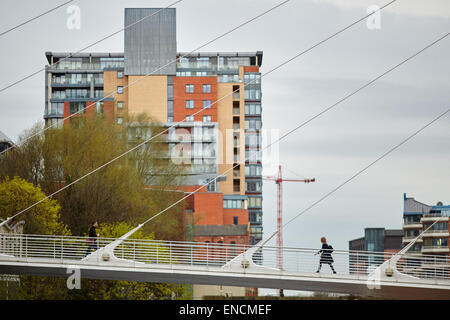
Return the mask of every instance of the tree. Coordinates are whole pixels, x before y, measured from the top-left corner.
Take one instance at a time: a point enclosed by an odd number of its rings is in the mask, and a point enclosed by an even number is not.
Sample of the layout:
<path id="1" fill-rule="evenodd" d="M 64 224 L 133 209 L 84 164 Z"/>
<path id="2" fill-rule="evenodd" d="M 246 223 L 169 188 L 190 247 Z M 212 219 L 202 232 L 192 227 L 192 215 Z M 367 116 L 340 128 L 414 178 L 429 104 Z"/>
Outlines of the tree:
<path id="1" fill-rule="evenodd" d="M 0 183 L 0 214 L 3 219 L 12 216 L 46 197 L 39 187 L 18 177 L 14 177 L 11 181 L 8 177 Z M 60 221 L 60 206 L 56 200 L 46 199 L 17 218 L 25 221 L 24 232 L 30 234 L 70 235 L 70 231 L 66 225 Z"/>
<path id="2" fill-rule="evenodd" d="M 18 177 L 14 177 L 11 181 L 8 177 L 0 183 L 0 214 L 3 219 L 11 216 L 44 198 L 45 194 L 41 190 L 39 186 L 35 186 L 31 183 Z M 56 200 L 46 199 L 16 219 L 25 221 L 24 232 L 28 234 L 70 235 L 70 231 L 66 225 L 60 221 L 60 206 Z M 57 278 L 52 278 L 29 276 L 20 276 L 20 286 L 14 285 L 14 290 L 8 290 L 4 285 L 0 289 L 0 296 L 16 299 L 24 299 L 28 298 L 39 299 L 45 298 L 50 299 L 57 299 L 60 295 L 61 290 L 66 284 Z"/>
<path id="3" fill-rule="evenodd" d="M 61 192 L 18 217 L 29 221 L 26 233 L 85 235 L 92 220 L 97 220 L 105 229 L 99 229 L 102 236 L 110 235 L 116 237 L 121 236 L 133 226 L 148 219 L 181 198 L 183 194 L 166 191 L 184 183 L 180 169 L 166 160 L 161 160 L 162 156 L 167 150 L 167 144 L 161 143 L 162 135 L 148 143 L 138 150 L 114 162 Z M 76 126 L 66 125 L 60 129 L 50 129 L 41 134 L 42 126 L 36 125 L 22 135 L 19 146 L 0 156 L 0 181 L 23 184 L 23 188 L 19 188 L 13 183 L 0 190 L 0 209 L 3 217 L 10 216 L 45 197 L 44 193 L 51 194 L 64 186 L 76 181 L 88 173 L 128 150 L 148 138 L 161 132 L 162 128 L 143 116 L 138 117 L 132 122 L 136 129 L 130 130 L 107 121 L 101 116 L 93 116 Z M 59 278 L 21 277 L 21 285 L 17 294 L 17 299 L 49 299 L 84 298 L 97 299 L 106 298 L 117 299 L 166 298 L 174 294 L 179 297 L 184 297 L 186 287 L 167 284 L 146 284 L 92 280 L 84 280 L 85 287 L 81 296 L 78 291 L 67 291 L 65 279 Z M 151 235 L 152 230 L 159 239 L 184 240 L 183 203 L 172 208 L 147 225 L 137 236 Z M 29 190 L 32 185 L 37 186 L 37 191 L 33 193 Z M 154 189 L 146 188 L 150 184 L 158 187 Z M 24 190 L 23 194 L 11 190 Z M 123 289 L 116 290 L 116 286 Z"/>
<path id="4" fill-rule="evenodd" d="M 54 196 L 61 205 L 61 217 L 75 235 L 83 235 L 93 220 L 108 223 L 124 221 L 134 225 L 147 219 L 180 198 L 179 194 L 153 191 L 145 188 L 150 184 L 155 185 L 162 190 L 182 184 L 182 176 L 179 168 L 166 159 L 162 161 L 162 156 L 167 150 L 167 144 L 160 143 L 164 136 L 160 136 L 135 151 L 111 163 Z M 103 117 L 94 115 L 77 126 L 66 125 L 61 129 L 50 129 L 42 133 L 38 131 L 42 129 L 38 124 L 21 136 L 20 147 L 9 151 L 0 158 L 0 179 L 10 177 L 18 176 L 41 186 L 45 193 L 50 194 L 64 186 L 76 181 L 88 173 L 120 155 L 148 137 L 155 136 L 163 129 L 146 117 L 142 115 L 130 120 L 128 127 L 116 125 L 108 121 Z M 159 217 L 153 227 L 164 226 L 171 226 L 171 230 L 162 233 L 163 236 L 182 239 L 184 235 L 182 220 L 183 206 L 180 204 Z"/>

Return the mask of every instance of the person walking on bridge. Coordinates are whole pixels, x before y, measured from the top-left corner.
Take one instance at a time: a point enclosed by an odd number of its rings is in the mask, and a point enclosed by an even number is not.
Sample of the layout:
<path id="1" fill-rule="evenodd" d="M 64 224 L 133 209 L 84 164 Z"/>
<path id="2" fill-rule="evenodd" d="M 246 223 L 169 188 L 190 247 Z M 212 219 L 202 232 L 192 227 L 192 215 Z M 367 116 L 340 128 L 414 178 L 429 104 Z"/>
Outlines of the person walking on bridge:
<path id="1" fill-rule="evenodd" d="M 90 253 L 93 248 L 95 252 L 97 249 L 98 251 L 97 239 L 98 235 L 96 232 L 96 227 L 98 227 L 98 223 L 99 222 L 95 221 L 94 222 L 93 221 L 89 230 L 89 237 L 87 240 L 88 248 L 86 254 L 87 257 Z"/>
<path id="2" fill-rule="evenodd" d="M 337 273 L 334 269 L 332 264 L 334 261 L 331 255 L 333 251 L 333 247 L 332 246 L 327 244 L 327 241 L 325 237 L 321 237 L 322 248 L 314 255 L 321 254 L 320 258 L 319 267 L 317 271 L 315 272 L 319 273 L 322 266 L 322 264 L 329 264 L 329 265 L 335 275 Z"/>

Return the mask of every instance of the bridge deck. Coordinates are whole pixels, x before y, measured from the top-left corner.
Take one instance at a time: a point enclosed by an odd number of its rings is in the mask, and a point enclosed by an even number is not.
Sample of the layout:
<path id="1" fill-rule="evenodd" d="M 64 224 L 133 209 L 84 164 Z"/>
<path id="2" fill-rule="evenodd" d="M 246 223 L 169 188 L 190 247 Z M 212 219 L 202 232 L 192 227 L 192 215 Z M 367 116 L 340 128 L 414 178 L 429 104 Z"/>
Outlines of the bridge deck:
<path id="1" fill-rule="evenodd" d="M 75 267 L 80 269 L 81 277 L 95 279 L 221 285 L 267 288 L 278 288 L 307 291 L 346 293 L 360 295 L 389 298 L 450 299 L 450 283 L 448 258 L 429 256 L 405 255 L 395 266 L 409 275 L 416 275 L 400 278 L 374 277 L 374 260 L 378 265 L 390 258 L 386 253 L 335 251 L 333 255 L 335 268 L 339 274 L 331 274 L 325 264 L 322 273 L 315 273 L 319 257 L 314 257 L 315 249 L 282 248 L 285 258 L 284 271 L 274 268 L 276 261 L 276 248 L 270 247 L 259 248 L 252 256 L 252 263 L 246 268 L 234 263 L 250 248 L 224 245 L 215 245 L 200 243 L 132 240 L 122 241 L 107 250 L 116 239 L 98 239 L 100 249 L 86 257 L 86 238 L 38 236 L 7 237 L 0 235 L 0 273 L 68 277 Z"/>

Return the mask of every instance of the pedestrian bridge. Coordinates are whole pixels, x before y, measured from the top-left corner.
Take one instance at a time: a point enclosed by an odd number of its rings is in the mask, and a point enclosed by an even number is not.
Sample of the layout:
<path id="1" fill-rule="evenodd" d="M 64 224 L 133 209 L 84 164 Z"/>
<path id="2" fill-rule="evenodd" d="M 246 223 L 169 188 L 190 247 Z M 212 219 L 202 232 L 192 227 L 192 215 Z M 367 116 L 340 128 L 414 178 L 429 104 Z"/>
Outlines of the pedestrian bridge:
<path id="1" fill-rule="evenodd" d="M 88 246 L 86 238 L 42 235 L 22 235 L 0 234 L 0 274 L 36 275 L 69 277 L 75 269 L 79 269 L 82 278 L 116 280 L 238 286 L 245 287 L 284 289 L 321 292 L 343 293 L 375 297 L 405 299 L 450 299 L 450 265 L 448 256 L 437 256 L 407 253 L 398 254 L 336 250 L 332 253 L 336 274 L 332 274 L 328 265 L 323 265 L 320 273 L 316 273 L 320 257 L 314 255 L 319 249 L 282 247 L 283 261 L 283 270 L 277 268 L 277 248 L 261 244 L 250 246 L 209 243 L 126 239 L 128 235 L 118 239 L 97 238 L 98 249 L 86 256 Z"/>

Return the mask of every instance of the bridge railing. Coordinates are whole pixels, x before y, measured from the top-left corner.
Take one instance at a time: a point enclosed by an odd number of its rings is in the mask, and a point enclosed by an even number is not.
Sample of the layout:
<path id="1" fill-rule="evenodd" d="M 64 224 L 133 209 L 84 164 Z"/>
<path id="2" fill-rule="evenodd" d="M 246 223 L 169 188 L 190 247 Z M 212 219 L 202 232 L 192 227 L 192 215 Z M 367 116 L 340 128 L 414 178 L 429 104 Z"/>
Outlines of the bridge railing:
<path id="1" fill-rule="evenodd" d="M 220 267 L 251 247 L 249 245 L 174 241 L 127 239 L 114 249 L 114 254 L 117 258 L 151 264 L 164 264 Z M 22 235 L 0 234 L 0 254 L 22 258 L 41 258 L 69 264 L 83 259 L 87 254 L 94 251 L 96 245 L 99 249 L 118 239 L 104 238 L 97 238 L 95 244 L 89 242 L 89 238 L 42 235 Z M 333 267 L 339 275 L 368 275 L 384 262 L 392 257 L 396 253 L 357 251 L 335 250 L 331 253 Z M 405 253 L 397 263 L 397 267 L 400 272 L 421 278 L 450 279 L 450 258 L 446 255 L 426 255 L 414 253 Z M 282 270 L 300 273 L 312 273 L 316 272 L 322 259 L 321 273 L 331 273 L 331 269 L 328 265 L 329 260 L 326 256 L 316 255 L 318 249 L 305 248 L 283 247 L 282 251 L 283 259 Z M 278 268 L 277 252 L 278 248 L 273 246 L 265 246 L 254 253 L 253 260 L 257 265 L 274 268 Z"/>
<path id="2" fill-rule="evenodd" d="M 335 250 L 330 254 L 331 260 L 326 256 L 319 254 L 315 256 L 319 249 L 284 247 L 282 251 L 283 257 L 283 270 L 302 273 L 312 273 L 317 272 L 322 261 L 320 272 L 331 274 L 332 270 L 328 264 L 331 261 L 334 269 L 338 274 L 353 275 L 369 275 L 379 266 L 386 261 L 392 258 L 397 253 L 389 252 L 349 251 L 345 250 Z M 399 260 L 396 265 L 399 272 L 421 278 L 450 279 L 450 257 L 446 255 L 428 255 L 413 253 L 406 253 L 401 255 Z M 278 268 L 277 251 L 277 247 L 263 247 L 261 251 L 256 253 L 254 257 L 255 262 L 268 267 Z"/>
<path id="3" fill-rule="evenodd" d="M 115 248 L 114 255 L 118 258 L 147 263 L 167 264 L 187 264 L 196 265 L 219 266 L 223 265 L 241 253 L 249 249 L 249 245 L 194 242 L 151 240 L 131 239 L 127 239 Z M 22 235 L 0 234 L 0 254 L 24 258 L 41 258 L 58 260 L 62 261 L 71 260 L 81 260 L 97 249 L 104 247 L 118 239 L 112 238 L 95 238 L 95 242 L 86 237 L 42 235 Z"/>

